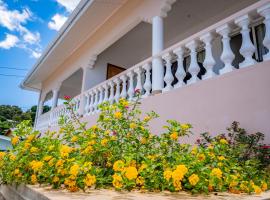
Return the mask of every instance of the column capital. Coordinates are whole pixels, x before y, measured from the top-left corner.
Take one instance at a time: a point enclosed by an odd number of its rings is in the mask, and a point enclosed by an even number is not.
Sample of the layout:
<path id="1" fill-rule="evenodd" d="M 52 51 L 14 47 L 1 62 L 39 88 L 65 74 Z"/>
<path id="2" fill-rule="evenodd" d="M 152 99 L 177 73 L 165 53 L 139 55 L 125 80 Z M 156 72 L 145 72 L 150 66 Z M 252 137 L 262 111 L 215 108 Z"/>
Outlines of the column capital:
<path id="1" fill-rule="evenodd" d="M 86 66 L 83 67 L 83 69 L 88 69 L 86 68 L 90 69 L 93 69 L 94 67 L 95 61 L 96 63 L 97 55 L 93 55 L 91 56 L 90 57 Z"/>

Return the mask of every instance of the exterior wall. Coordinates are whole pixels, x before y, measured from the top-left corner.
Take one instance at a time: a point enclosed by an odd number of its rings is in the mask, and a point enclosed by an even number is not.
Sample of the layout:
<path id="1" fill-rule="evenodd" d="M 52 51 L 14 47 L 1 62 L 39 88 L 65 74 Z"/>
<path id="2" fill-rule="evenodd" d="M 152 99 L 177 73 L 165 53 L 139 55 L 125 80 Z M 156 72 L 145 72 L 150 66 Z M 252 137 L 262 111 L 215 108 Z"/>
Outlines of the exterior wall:
<path id="1" fill-rule="evenodd" d="M 183 142 L 188 142 L 193 143 L 198 137 L 199 133 L 205 132 L 209 132 L 214 135 L 225 132 L 227 127 L 234 121 L 240 122 L 241 126 L 251 133 L 258 132 L 264 133 L 266 137 L 265 142 L 270 144 L 270 128 L 269 124 L 270 114 L 270 95 L 269 91 L 270 79 L 270 61 L 263 62 L 250 67 L 241 69 L 207 80 L 201 81 L 193 85 L 187 86 L 165 93 L 152 96 L 142 100 L 141 108 L 145 113 L 153 110 L 158 113 L 161 117 L 151 122 L 150 127 L 154 134 L 158 134 L 162 133 L 162 126 L 165 125 L 167 119 L 174 119 L 184 123 L 192 123 L 194 135 L 184 139 Z M 89 126 L 95 124 L 98 115 L 93 115 L 84 118 L 83 121 L 87 121 Z"/>

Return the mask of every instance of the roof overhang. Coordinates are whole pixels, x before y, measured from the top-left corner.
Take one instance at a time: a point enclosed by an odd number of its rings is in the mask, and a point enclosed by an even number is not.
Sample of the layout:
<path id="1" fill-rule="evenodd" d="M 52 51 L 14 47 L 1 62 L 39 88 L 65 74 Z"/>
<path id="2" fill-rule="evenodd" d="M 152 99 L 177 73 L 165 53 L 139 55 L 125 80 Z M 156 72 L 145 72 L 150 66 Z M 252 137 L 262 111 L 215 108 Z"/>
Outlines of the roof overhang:
<path id="1" fill-rule="evenodd" d="M 54 40 L 50 43 L 36 63 L 28 73 L 25 78 L 20 85 L 21 88 L 30 90 L 37 91 L 41 90 L 41 86 L 42 82 L 48 78 L 57 68 L 60 65 L 78 48 L 104 23 L 112 16 L 114 12 L 120 8 L 127 0 L 82 0 L 59 31 L 57 35 Z"/>

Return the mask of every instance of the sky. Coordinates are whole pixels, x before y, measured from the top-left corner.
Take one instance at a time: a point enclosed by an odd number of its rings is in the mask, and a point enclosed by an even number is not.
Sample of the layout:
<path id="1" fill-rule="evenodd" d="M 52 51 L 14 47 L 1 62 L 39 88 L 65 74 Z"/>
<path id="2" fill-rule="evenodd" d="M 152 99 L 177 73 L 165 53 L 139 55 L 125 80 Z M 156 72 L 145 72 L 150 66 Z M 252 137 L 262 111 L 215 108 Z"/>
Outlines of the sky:
<path id="1" fill-rule="evenodd" d="M 33 92 L 21 89 L 19 85 L 29 70 L 31 69 L 46 47 L 53 39 L 72 11 L 73 11 L 80 0 L 0 0 L 0 105 L 16 105 L 20 107 L 24 110 L 28 109 L 32 106 L 37 104 L 39 95 L 37 92 Z"/>

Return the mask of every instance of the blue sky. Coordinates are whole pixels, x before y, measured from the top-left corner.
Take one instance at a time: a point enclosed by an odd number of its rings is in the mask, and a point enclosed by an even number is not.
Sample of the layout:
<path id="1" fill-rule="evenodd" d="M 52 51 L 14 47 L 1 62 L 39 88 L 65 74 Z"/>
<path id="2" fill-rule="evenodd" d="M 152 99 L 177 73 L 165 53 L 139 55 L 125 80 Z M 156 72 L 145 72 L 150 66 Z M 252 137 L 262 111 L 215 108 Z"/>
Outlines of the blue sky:
<path id="1" fill-rule="evenodd" d="M 0 105 L 17 105 L 25 110 L 36 104 L 38 100 L 38 93 L 23 90 L 18 87 L 23 78 L 29 69 L 34 65 L 38 58 L 51 40 L 56 36 L 57 32 L 77 5 L 80 0 L 0 0 Z M 7 69 L 9 68 L 17 68 L 15 69 Z"/>

